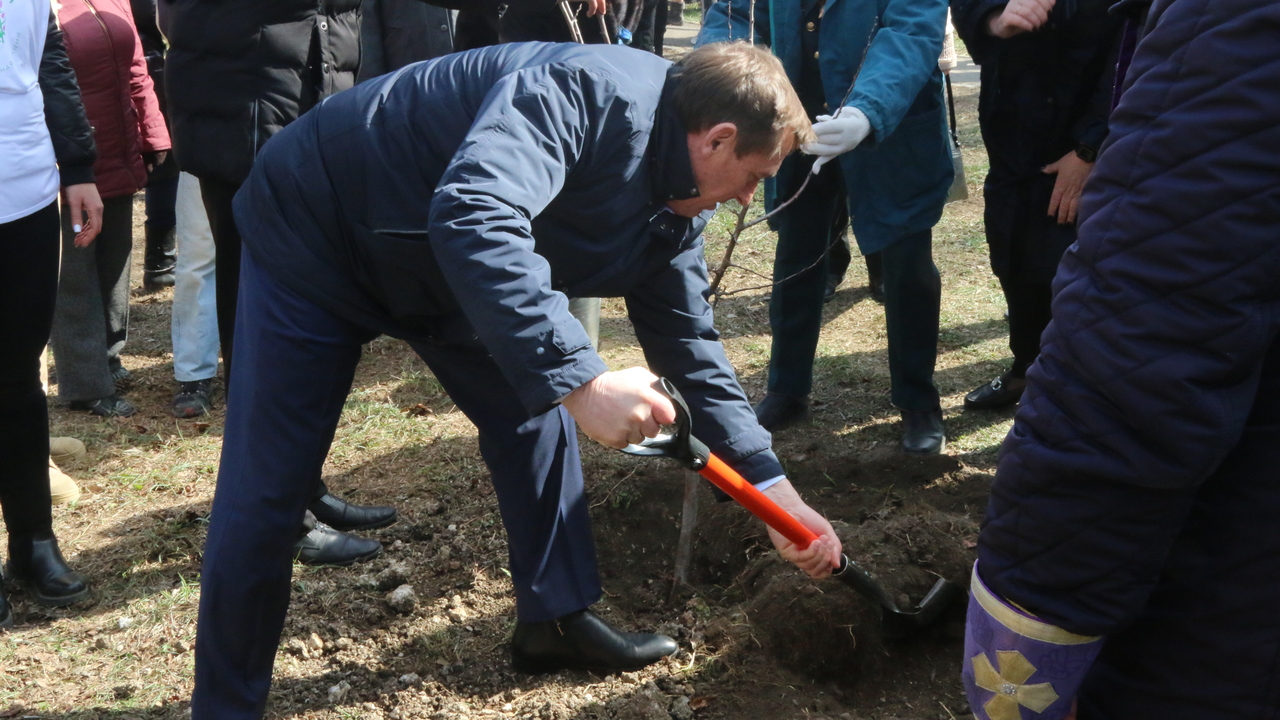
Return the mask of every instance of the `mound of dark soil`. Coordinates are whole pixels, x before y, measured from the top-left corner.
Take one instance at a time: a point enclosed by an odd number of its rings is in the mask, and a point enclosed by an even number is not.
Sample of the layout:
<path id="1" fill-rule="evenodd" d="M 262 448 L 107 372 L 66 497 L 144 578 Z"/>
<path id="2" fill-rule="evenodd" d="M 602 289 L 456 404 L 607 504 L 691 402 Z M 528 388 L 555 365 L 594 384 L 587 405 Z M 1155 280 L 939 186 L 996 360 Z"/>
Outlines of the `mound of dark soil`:
<path id="1" fill-rule="evenodd" d="M 882 659 L 894 653 L 883 628 L 878 607 L 836 580 L 813 581 L 774 554 L 765 554 L 752 561 L 739 580 L 748 599 L 744 608 L 757 640 L 784 665 L 814 678 L 851 682 L 873 670 Z M 836 524 L 845 552 L 883 585 L 901 608 L 915 607 L 940 577 L 965 586 L 973 554 L 964 544 L 977 531 L 972 521 L 920 505 L 871 518 L 856 526 Z"/>

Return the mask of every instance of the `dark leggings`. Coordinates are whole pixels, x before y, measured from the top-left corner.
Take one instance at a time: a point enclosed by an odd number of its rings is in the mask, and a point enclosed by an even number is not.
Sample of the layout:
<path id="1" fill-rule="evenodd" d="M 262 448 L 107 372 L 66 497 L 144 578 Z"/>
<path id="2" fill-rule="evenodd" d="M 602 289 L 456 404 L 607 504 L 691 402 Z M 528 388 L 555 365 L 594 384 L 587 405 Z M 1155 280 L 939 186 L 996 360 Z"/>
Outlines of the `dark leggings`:
<path id="1" fill-rule="evenodd" d="M 17 541 L 53 537 L 48 466 L 49 447 L 47 402 L 40 379 L 40 357 L 51 333 L 58 277 L 60 221 L 56 201 L 31 215 L 0 225 L 0 248 L 4 248 L 8 260 L 0 264 L 0 336 L 5 339 L 5 351 L 0 353 L 0 449 L 0 503 L 11 546 Z"/>
<path id="2" fill-rule="evenodd" d="M 241 239 L 233 214 L 232 201 L 240 185 L 202 177 L 200 181 L 201 192 L 210 224 L 216 251 L 216 303 L 219 337 L 223 362 L 224 381 L 229 391 L 232 374 L 233 343 L 241 261 Z"/>

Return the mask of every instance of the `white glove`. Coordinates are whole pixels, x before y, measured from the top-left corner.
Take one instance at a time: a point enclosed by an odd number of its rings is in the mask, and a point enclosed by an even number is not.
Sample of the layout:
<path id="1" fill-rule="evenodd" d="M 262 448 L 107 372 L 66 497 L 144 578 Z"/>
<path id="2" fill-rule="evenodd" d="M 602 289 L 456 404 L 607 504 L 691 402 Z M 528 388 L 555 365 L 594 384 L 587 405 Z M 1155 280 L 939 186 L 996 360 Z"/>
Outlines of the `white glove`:
<path id="1" fill-rule="evenodd" d="M 812 169 L 813 174 L 818 173 L 823 165 L 834 157 L 854 149 L 870 133 L 871 127 L 868 119 L 862 111 L 852 106 L 844 106 L 834 116 L 820 115 L 813 127 L 816 138 L 814 142 L 805 144 L 802 148 L 803 153 L 820 156 L 815 160 Z"/>

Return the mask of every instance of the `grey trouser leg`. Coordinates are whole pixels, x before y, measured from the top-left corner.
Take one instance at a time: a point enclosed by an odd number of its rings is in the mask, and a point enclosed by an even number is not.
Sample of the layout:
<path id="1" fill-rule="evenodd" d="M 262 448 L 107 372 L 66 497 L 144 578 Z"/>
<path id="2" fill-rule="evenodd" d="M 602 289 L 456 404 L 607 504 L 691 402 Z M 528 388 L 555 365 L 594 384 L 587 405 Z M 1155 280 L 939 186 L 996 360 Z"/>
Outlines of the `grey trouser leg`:
<path id="1" fill-rule="evenodd" d="M 129 279 L 132 244 L 132 196 L 104 200 L 103 229 L 87 248 L 76 248 L 69 215 L 64 212 L 62 219 L 63 253 L 51 342 L 58 379 L 59 396 L 63 401 L 95 400 L 115 393 L 110 367 L 119 364 L 119 357 L 126 341 L 129 309 Z"/>

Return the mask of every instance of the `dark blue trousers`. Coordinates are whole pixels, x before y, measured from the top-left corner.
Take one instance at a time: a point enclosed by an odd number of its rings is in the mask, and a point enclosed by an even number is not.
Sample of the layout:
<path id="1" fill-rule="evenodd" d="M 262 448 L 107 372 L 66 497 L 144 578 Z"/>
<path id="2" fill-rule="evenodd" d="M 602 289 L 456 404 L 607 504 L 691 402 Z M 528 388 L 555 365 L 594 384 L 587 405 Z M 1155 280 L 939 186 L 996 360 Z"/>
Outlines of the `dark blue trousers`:
<path id="1" fill-rule="evenodd" d="M 813 364 L 822 323 L 823 301 L 834 228 L 843 221 L 847 195 L 838 161 L 826 164 L 795 202 L 775 218 L 778 237 L 774 269 L 774 286 L 770 304 L 770 322 L 773 335 L 768 382 L 769 392 L 798 396 L 808 395 L 812 388 Z M 888 349 L 893 405 L 904 410 L 929 410 L 939 405 L 939 395 L 932 378 L 936 364 L 941 287 L 940 276 L 932 258 L 930 229 L 897 237 L 882 250 Z M 812 165 L 812 157 L 791 157 L 779 175 L 779 198 L 790 198 Z"/>
<path id="2" fill-rule="evenodd" d="M 194 720 L 258 720 L 263 714 L 290 593 L 292 549 L 306 507 L 316 487 L 364 344 L 377 334 L 334 315 L 281 285 L 245 253 L 242 260 L 237 323 L 235 376 L 231 388 L 221 462 L 203 564 L 196 650 L 196 680 L 192 703 Z M 414 346 L 453 400 L 478 427 L 480 449 L 489 468 L 509 540 L 510 565 L 520 621 L 543 621 L 595 604 L 601 595 L 573 420 L 560 406 L 531 419 L 492 359 L 482 348 L 417 342 Z"/>

